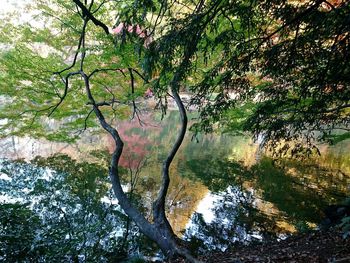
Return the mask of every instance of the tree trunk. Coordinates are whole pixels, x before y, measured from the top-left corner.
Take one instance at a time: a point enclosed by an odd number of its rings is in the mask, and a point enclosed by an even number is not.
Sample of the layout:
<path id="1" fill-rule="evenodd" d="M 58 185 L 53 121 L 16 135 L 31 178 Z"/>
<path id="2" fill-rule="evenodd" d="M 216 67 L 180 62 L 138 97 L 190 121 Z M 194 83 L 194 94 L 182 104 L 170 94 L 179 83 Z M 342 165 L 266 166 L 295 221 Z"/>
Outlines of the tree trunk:
<path id="1" fill-rule="evenodd" d="M 176 256 L 181 256 L 192 262 L 198 262 L 186 249 L 181 247 L 177 242 L 177 238 L 172 229 L 165 215 L 165 199 L 170 181 L 169 174 L 169 167 L 177 151 L 181 144 L 185 134 L 187 125 L 187 119 L 184 107 L 177 92 L 173 91 L 174 98 L 179 107 L 182 123 L 182 127 L 178 137 L 168 157 L 164 162 L 162 170 L 163 179 L 160 192 L 157 199 L 154 204 L 153 210 L 154 214 L 153 223 L 149 222 L 132 204 L 130 200 L 124 192 L 122 188 L 119 176 L 118 164 L 123 150 L 124 144 L 117 130 L 110 125 L 105 119 L 93 97 L 90 88 L 89 77 L 82 71 L 81 75 L 84 80 L 87 94 L 90 101 L 93 106 L 93 109 L 101 125 L 113 138 L 116 148 L 112 155 L 109 172 L 113 190 L 119 202 L 119 204 L 126 214 L 134 221 L 141 231 L 145 235 L 157 244 L 167 258 L 172 258 Z"/>
<path id="2" fill-rule="evenodd" d="M 179 110 L 181 119 L 181 127 L 177 139 L 162 166 L 162 180 L 161 187 L 156 200 L 153 205 L 153 222 L 149 222 L 132 204 L 131 201 L 123 191 L 120 180 L 118 167 L 120 158 L 123 151 L 124 144 L 117 130 L 107 122 L 99 107 L 106 104 L 96 102 L 92 94 L 90 87 L 90 79 L 94 74 L 87 75 L 83 70 L 84 60 L 86 55 L 85 46 L 85 26 L 90 19 L 96 24 L 102 23 L 94 18 L 88 9 L 78 0 L 73 1 L 82 9 L 84 16 L 84 29 L 81 36 L 79 47 L 82 47 L 81 55 L 80 70 L 69 74 L 65 83 L 67 90 L 68 86 L 68 78 L 73 75 L 80 75 L 84 81 L 86 93 L 89 100 L 89 104 L 93 105 L 93 110 L 101 125 L 113 138 L 115 145 L 115 150 L 112 155 L 109 171 L 112 187 L 121 207 L 130 219 L 134 221 L 142 233 L 155 242 L 163 252 L 166 257 L 171 258 L 177 256 L 181 256 L 192 262 L 198 262 L 186 249 L 181 247 L 177 242 L 177 238 L 172 229 L 166 217 L 165 210 L 165 201 L 170 181 L 169 170 L 170 165 L 178 150 L 181 145 L 185 135 L 187 127 L 187 120 L 186 111 L 178 93 L 179 91 L 179 84 L 183 77 L 185 67 L 181 67 L 175 74 L 171 86 L 172 93 Z M 183 63 L 188 63 L 191 54 L 187 54 L 186 58 Z"/>

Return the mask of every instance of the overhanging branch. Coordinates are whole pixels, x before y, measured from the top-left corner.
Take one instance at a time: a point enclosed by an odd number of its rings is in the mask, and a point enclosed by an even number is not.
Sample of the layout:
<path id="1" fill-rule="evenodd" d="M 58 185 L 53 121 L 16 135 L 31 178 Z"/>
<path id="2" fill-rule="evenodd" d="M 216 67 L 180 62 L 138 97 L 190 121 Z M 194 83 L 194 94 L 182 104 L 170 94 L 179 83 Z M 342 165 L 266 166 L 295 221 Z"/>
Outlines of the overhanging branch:
<path id="1" fill-rule="evenodd" d="M 102 22 L 95 17 L 86 7 L 83 3 L 78 0 L 73 0 L 74 3 L 82 10 L 83 16 L 87 16 L 95 25 L 101 27 L 105 32 L 108 36 L 110 34 L 109 31 L 108 27 Z"/>

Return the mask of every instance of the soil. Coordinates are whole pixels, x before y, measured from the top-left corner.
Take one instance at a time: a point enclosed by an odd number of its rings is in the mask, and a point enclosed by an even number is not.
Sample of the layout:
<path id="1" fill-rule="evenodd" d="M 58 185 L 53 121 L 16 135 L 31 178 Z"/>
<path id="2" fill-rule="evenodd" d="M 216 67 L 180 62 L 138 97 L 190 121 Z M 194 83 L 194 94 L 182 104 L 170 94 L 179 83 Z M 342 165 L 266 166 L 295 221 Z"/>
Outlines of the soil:
<path id="1" fill-rule="evenodd" d="M 263 262 L 286 262 L 290 263 L 303 262 L 312 263 L 316 262 L 325 263 L 350 263 L 350 238 L 343 239 L 342 234 L 338 229 L 331 229 L 326 231 L 317 231 L 299 234 L 290 237 L 284 240 L 279 241 L 263 242 L 258 244 L 243 246 L 235 246 L 232 250 L 220 253 L 211 253 L 207 255 L 199 257 L 203 262 L 214 263 L 240 263 Z M 176 261 L 178 263 L 185 261 Z"/>

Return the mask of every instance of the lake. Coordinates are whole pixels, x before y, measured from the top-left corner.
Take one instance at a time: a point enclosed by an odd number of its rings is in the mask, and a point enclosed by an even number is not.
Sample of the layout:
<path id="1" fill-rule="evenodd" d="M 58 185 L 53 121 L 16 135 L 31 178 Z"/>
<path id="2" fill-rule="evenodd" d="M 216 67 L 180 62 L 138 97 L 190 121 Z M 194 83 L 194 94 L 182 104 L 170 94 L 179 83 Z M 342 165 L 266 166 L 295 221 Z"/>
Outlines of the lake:
<path id="1" fill-rule="evenodd" d="M 195 138 L 189 131 L 170 169 L 171 183 L 167 199 L 167 214 L 176 233 L 191 241 L 196 248 L 225 250 L 236 241 L 247 242 L 278 237 L 282 238 L 291 233 L 317 227 L 323 216 L 322 211 L 327 205 L 341 202 L 348 196 L 350 184 L 350 140 L 344 141 L 335 146 L 319 145 L 321 156 L 315 156 L 301 160 L 274 158 L 263 153 L 257 144 L 248 137 L 221 134 L 199 135 Z M 143 114 L 143 126 L 136 120 L 120 122 L 117 126 L 126 145 L 120 164 L 125 189 L 132 192 L 135 200 L 142 200 L 145 216 L 150 217 L 146 207 L 150 207 L 160 183 L 160 170 L 162 162 L 175 140 L 179 126 L 177 112 L 169 112 L 162 121 L 160 115 Z M 39 164 L 45 167 L 45 159 L 58 153 L 67 155 L 75 162 L 108 166 L 108 153 L 113 152 L 113 142 L 107 134 L 95 130 L 84 132 L 76 143 L 55 143 L 40 139 L 11 137 L 0 141 L 0 159 L 11 163 L 18 159 L 30 162 L 37 156 L 41 156 Z M 17 170 L 5 169 L 4 164 L 0 162 L 0 180 L 4 181 L 12 177 Z M 6 192 L 2 190 L 2 202 L 7 202 Z M 106 199 L 115 205 L 116 201 L 110 196 Z"/>

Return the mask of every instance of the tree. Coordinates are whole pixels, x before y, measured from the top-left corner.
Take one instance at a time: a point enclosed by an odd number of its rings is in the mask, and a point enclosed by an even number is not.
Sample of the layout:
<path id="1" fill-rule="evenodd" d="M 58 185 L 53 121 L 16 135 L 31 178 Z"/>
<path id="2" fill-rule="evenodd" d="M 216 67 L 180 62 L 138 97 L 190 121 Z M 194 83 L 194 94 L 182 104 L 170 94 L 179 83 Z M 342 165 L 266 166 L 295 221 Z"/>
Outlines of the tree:
<path id="1" fill-rule="evenodd" d="M 140 80 L 145 81 L 150 77 L 142 75 L 137 68 L 138 64 L 139 54 L 134 55 L 134 47 L 139 48 L 140 52 L 147 52 L 142 39 L 137 35 L 136 28 L 130 32 L 125 30 L 118 40 L 124 41 L 125 33 L 130 40 L 119 47 L 115 45 L 116 40 L 109 32 L 108 27 L 100 20 L 107 11 L 107 6 L 111 10 L 121 8 L 117 2 L 109 4 L 104 1 L 97 3 L 93 1 L 77 2 L 56 1 L 54 5 L 49 5 L 44 1 L 38 1 L 39 6 L 43 9 L 41 14 L 48 15 L 49 19 L 45 21 L 45 27 L 36 30 L 28 24 L 17 28 L 10 25 L 6 25 L 11 31 L 3 30 L 2 40 L 6 43 L 8 49 L 2 57 L 3 68 L 1 78 L 7 82 L 0 88 L 8 101 L 1 110 L 7 113 L 2 116 L 6 121 L 1 128 L 2 132 L 20 136 L 30 128 L 35 136 L 41 136 L 45 135 L 50 139 L 62 139 L 71 135 L 69 130 L 76 125 L 82 124 L 84 128 L 93 125 L 88 122 L 91 112 L 95 114 L 99 123 L 113 138 L 115 145 L 115 150 L 112 156 L 109 171 L 113 189 L 121 206 L 128 216 L 135 222 L 144 234 L 157 243 L 166 256 L 172 256 L 179 253 L 192 261 L 196 261 L 186 250 L 180 246 L 165 215 L 165 198 L 169 184 L 169 167 L 184 137 L 187 122 L 184 107 L 178 95 L 180 84 L 186 70 L 186 65 L 179 67 L 171 83 L 173 95 L 180 110 L 183 124 L 178 137 L 172 149 L 164 162 L 162 170 L 162 186 L 153 206 L 153 222 L 149 222 L 133 204 L 123 190 L 120 182 L 118 165 L 123 149 L 124 144 L 118 132 L 106 118 L 113 118 L 114 106 L 130 103 L 133 107 L 133 115 L 138 116 L 138 109 L 134 99 L 138 96 L 134 88 L 140 84 Z M 47 113 L 52 118 L 65 120 L 70 116 L 74 116 L 72 122 L 62 124 L 59 136 L 42 122 L 44 117 Z M 154 7 L 153 3 L 143 2 L 136 6 L 135 12 L 143 6 L 145 12 Z M 70 42 L 77 36 L 77 46 L 74 51 L 70 53 Z M 131 92 L 126 93 L 123 87 L 128 80 Z M 125 26 L 129 27 L 128 23 L 134 25 L 139 21 L 131 21 L 126 18 Z M 70 62 L 67 67 L 62 59 L 65 55 Z M 49 50 L 47 56 L 41 52 L 40 47 Z M 186 64 L 192 55 L 188 54 L 185 59 Z M 60 18 L 54 15 L 57 11 L 61 13 Z M 80 101 L 88 101 L 82 105 Z M 103 107 L 109 110 L 103 111 Z M 124 79 L 127 74 L 128 78 Z"/>
<path id="2" fill-rule="evenodd" d="M 213 124 L 221 120 L 232 107 L 254 102 L 241 126 L 257 135 L 264 134 L 266 141 L 276 142 L 282 139 L 297 138 L 307 134 L 307 139 L 317 129 L 327 132 L 332 128 L 348 129 L 349 90 L 347 81 L 349 36 L 349 3 L 345 1 L 334 4 L 321 0 L 296 2 L 282 1 L 183 1 L 180 5 L 175 1 L 140 1 L 120 3 L 116 1 L 57 0 L 53 3 L 42 0 L 37 0 L 45 25 L 38 28 L 28 25 L 18 27 L 8 24 L 3 25 L 1 39 L 7 49 L 1 57 L 0 89 L 6 100 L 0 117 L 5 120 L 0 129 L 3 134 L 23 135 L 30 128 L 34 136 L 44 136 L 56 140 L 78 137 L 72 131 L 80 127 L 84 129 L 94 127 L 96 119 L 102 128 L 112 136 L 115 146 L 109 169 L 112 186 L 122 208 L 146 236 L 155 241 L 167 256 L 181 255 L 192 261 L 197 261 L 179 243 L 165 215 L 165 202 L 170 180 L 169 168 L 184 138 L 187 128 L 186 110 L 179 94 L 182 88 L 193 92 L 192 102 L 200 112 L 201 122 L 192 128 L 211 132 Z M 131 105 L 131 116 L 139 117 L 137 98 L 151 87 L 159 99 L 159 105 L 165 111 L 169 96 L 176 102 L 180 116 L 181 128 L 170 152 L 164 160 L 161 170 L 162 183 L 158 195 L 153 204 L 153 219 L 149 221 L 137 210 L 122 189 L 118 170 L 124 142 L 114 124 L 114 116 L 126 116 L 126 106 Z M 50 118 L 63 120 L 59 132 L 44 124 L 48 114 Z M 341 69 L 334 67 L 342 57 Z M 315 115 L 314 121 L 303 119 Z M 96 117 L 95 121 L 90 118 L 93 112 Z M 115 25 L 113 32 L 108 25 Z M 315 77 L 308 81 L 311 73 Z"/>
<path id="3" fill-rule="evenodd" d="M 268 146 L 270 151 L 295 154 L 299 152 L 312 153 L 313 145 L 318 141 L 335 142 L 349 138 L 349 102 L 350 98 L 349 87 L 349 27 L 348 18 L 350 10 L 348 1 L 271 1 L 267 2 L 261 1 L 257 5 L 265 15 L 259 16 L 267 18 L 264 23 L 256 22 L 258 12 L 252 10 L 250 15 L 251 34 L 245 42 L 237 41 L 238 48 L 231 50 L 225 61 L 228 65 L 220 66 L 220 62 L 213 67 L 208 75 L 210 80 L 223 87 L 227 85 L 236 98 L 233 100 L 222 95 L 223 100 L 210 105 L 202 112 L 205 127 L 212 127 L 208 124 L 221 120 L 229 127 L 252 132 L 256 138 L 260 137 L 262 146 Z M 225 115 L 226 107 L 230 103 L 234 103 L 240 107 Z M 205 80 L 195 87 L 204 91 L 208 89 L 209 80 Z M 232 76 L 237 75 L 242 83 L 232 83 Z"/>

